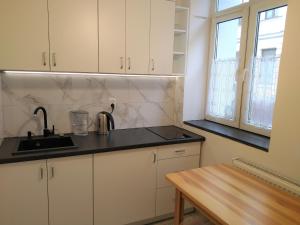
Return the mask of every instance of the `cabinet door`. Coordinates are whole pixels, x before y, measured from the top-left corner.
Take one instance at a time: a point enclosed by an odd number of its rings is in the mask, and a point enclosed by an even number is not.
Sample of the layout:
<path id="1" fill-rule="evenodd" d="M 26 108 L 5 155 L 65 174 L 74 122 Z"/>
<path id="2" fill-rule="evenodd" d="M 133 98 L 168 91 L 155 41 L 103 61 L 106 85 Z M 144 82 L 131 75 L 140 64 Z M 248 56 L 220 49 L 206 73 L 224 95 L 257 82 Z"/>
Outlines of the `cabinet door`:
<path id="1" fill-rule="evenodd" d="M 125 33 L 125 9 L 125 0 L 99 0 L 99 71 L 107 73 L 124 73 L 125 71 Z"/>
<path id="2" fill-rule="evenodd" d="M 0 26 L 1 30 L 0 41 L 0 70 L 38 70 L 40 71 L 49 70 L 49 52 L 48 27 L 47 0 L 1 0 L 0 13 Z"/>
<path id="3" fill-rule="evenodd" d="M 172 186 L 168 187 L 166 187 L 157 189 L 156 211 L 156 216 L 160 216 L 165 215 L 172 213 L 174 213 L 175 205 L 175 188 Z M 186 199 L 185 202 L 184 206 L 185 210 L 192 209 L 193 207 L 193 205 L 189 202 Z"/>
<path id="4" fill-rule="evenodd" d="M 94 207 L 95 225 L 118 225 L 127 224 L 138 221 L 151 218 L 155 216 L 155 188 L 156 166 L 154 154 L 156 150 L 152 149 L 137 149 L 139 150 L 134 150 L 119 152 L 98 154 L 94 156 Z"/>
<path id="5" fill-rule="evenodd" d="M 1 180 L 0 189 L 0 225 L 48 225 L 48 211 L 47 188 L 47 178 L 46 161 L 35 161 L 33 162 L 29 162 L 10 164 L 6 164 L 0 165 L 0 182 Z"/>
<path id="6" fill-rule="evenodd" d="M 93 225 L 93 171 L 92 166 L 93 162 L 91 155 L 84 156 L 63 158 L 51 159 L 47 161 L 48 173 L 49 210 L 49 219 L 50 225 Z"/>
<path id="7" fill-rule="evenodd" d="M 49 13 L 50 49 L 51 71 L 86 72 L 98 72 L 98 23 L 97 0 L 49 0 Z"/>
<path id="8" fill-rule="evenodd" d="M 195 155 L 191 156 L 187 156 L 160 160 L 157 163 L 157 184 L 156 207 L 156 216 L 159 216 L 174 212 L 175 204 L 175 189 L 166 179 L 166 174 L 179 171 L 193 169 L 199 167 L 200 159 L 200 155 Z M 192 208 L 190 203 L 185 204 L 185 209 Z M 182 147 L 186 147 L 185 145 L 189 146 L 186 150 L 192 150 L 188 144 L 183 144 Z M 161 147 L 161 152 L 163 152 L 163 147 Z M 168 146 L 165 151 L 169 151 Z"/>
<path id="9" fill-rule="evenodd" d="M 126 65 L 126 72 L 134 74 L 147 74 L 149 66 L 149 45 L 150 19 L 150 0 L 126 0 Z"/>
<path id="10" fill-rule="evenodd" d="M 174 35 L 175 17 L 175 1 L 159 0 L 151 0 L 151 20 L 150 43 L 150 74 L 172 74 L 173 56 Z"/>
<path id="11" fill-rule="evenodd" d="M 172 185 L 167 181 L 165 176 L 169 173 L 198 168 L 200 163 L 200 156 L 198 155 L 196 156 L 183 157 L 175 158 L 171 159 L 161 160 L 158 161 L 157 170 L 157 186 L 158 188 L 170 186 Z"/>

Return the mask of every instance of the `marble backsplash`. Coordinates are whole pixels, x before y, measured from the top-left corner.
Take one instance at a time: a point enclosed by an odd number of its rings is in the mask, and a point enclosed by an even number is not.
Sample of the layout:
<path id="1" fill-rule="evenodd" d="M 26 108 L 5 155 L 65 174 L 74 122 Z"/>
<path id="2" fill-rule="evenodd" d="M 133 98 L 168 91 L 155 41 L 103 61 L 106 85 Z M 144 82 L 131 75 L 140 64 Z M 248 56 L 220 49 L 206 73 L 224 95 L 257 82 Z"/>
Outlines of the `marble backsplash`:
<path id="1" fill-rule="evenodd" d="M 34 119 L 32 115 L 35 108 L 39 106 L 44 106 L 48 113 L 48 124 L 50 128 L 54 124 L 57 132 L 65 133 L 71 132 L 70 111 L 75 110 L 85 110 L 89 112 L 90 123 L 89 130 L 95 130 L 95 122 L 96 114 L 101 111 L 110 111 L 110 105 L 109 98 L 113 97 L 117 99 L 117 104 L 114 116 L 117 129 L 148 126 L 167 125 L 173 124 L 180 125 L 182 119 L 183 89 L 183 78 L 169 78 L 125 77 L 91 76 L 80 75 L 76 76 L 63 75 L 13 74 L 1 74 L 2 90 L 3 133 L 4 137 L 13 136 L 21 136 L 26 135 L 29 129 L 36 134 L 41 134 L 42 128 L 42 117 L 39 112 L 38 119 Z"/>

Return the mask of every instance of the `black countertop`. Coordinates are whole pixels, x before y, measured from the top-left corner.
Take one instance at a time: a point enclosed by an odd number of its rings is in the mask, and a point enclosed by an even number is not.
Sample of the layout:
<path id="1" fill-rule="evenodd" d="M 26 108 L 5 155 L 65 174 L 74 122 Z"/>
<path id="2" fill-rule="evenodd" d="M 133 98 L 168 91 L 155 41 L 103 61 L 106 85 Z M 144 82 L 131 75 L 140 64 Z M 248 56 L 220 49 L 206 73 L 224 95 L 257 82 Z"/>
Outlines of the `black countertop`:
<path id="1" fill-rule="evenodd" d="M 155 127 L 155 129 L 167 128 L 169 130 L 182 132 L 191 138 L 182 139 L 168 140 L 150 131 L 149 129 L 145 128 L 120 129 L 111 131 L 109 135 L 105 136 L 103 135 L 99 135 L 95 132 L 91 132 L 86 136 L 76 136 L 72 134 L 66 135 L 64 136 L 71 136 L 75 145 L 78 146 L 77 148 L 61 150 L 33 153 L 18 155 L 14 155 L 11 153 L 15 152 L 21 139 L 27 139 L 23 137 L 5 138 L 0 149 L 0 164 L 36 160 L 71 156 L 115 151 L 157 146 L 193 142 L 201 142 L 205 140 L 205 138 L 183 129 L 173 126 L 168 126 L 166 127 Z"/>

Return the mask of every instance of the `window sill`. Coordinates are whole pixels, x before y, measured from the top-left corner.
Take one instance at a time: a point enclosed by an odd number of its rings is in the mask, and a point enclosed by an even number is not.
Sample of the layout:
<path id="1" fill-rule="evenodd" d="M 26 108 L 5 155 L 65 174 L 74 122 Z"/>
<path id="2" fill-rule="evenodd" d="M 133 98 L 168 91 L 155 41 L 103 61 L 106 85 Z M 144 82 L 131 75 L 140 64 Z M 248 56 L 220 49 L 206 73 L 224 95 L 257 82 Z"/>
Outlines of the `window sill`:
<path id="1" fill-rule="evenodd" d="M 195 120 L 191 121 L 185 121 L 184 124 L 215 134 L 238 142 L 258 149 L 263 151 L 268 152 L 270 142 L 270 138 L 268 137 L 249 132 L 239 129 L 220 124 L 213 122 L 205 120 Z"/>

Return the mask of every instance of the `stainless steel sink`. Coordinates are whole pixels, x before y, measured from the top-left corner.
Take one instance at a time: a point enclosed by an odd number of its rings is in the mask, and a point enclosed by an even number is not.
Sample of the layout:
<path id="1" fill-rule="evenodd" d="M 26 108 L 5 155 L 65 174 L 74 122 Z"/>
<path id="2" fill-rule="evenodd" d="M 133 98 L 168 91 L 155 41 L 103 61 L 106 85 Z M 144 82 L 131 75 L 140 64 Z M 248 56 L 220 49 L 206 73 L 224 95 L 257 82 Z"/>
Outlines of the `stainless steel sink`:
<path id="1" fill-rule="evenodd" d="M 22 140 L 21 140 L 17 149 L 13 154 L 24 154 L 40 152 L 63 150 L 77 147 L 70 136 L 62 136 L 64 137 L 54 136 L 56 137 L 38 138 Z"/>

